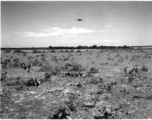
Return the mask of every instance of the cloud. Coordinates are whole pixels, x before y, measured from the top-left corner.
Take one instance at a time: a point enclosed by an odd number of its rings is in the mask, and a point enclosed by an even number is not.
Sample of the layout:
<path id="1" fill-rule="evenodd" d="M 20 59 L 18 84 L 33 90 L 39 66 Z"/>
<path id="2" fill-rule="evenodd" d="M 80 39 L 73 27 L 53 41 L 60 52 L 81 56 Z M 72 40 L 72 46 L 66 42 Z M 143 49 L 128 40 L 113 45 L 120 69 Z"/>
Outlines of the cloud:
<path id="1" fill-rule="evenodd" d="M 74 35 L 80 34 L 83 33 L 92 33 L 94 31 L 92 30 L 82 28 L 78 28 L 74 27 L 75 28 L 65 30 L 67 34 Z"/>
<path id="2" fill-rule="evenodd" d="M 44 31 L 39 33 L 31 32 L 16 32 L 19 34 L 23 37 L 41 37 L 56 36 L 72 36 L 72 37 L 77 35 L 77 34 L 92 33 L 95 31 L 89 29 L 81 28 L 74 27 L 70 29 L 65 29 L 53 27 L 53 28 L 41 30 Z"/>
<path id="3" fill-rule="evenodd" d="M 115 42 L 120 40 L 118 40 L 106 39 L 105 39 L 101 41 L 104 42 Z"/>
<path id="4" fill-rule="evenodd" d="M 113 26 L 110 24 L 105 24 L 104 27 L 111 28 Z"/>
<path id="5" fill-rule="evenodd" d="M 2 38 L 8 38 L 10 36 L 6 35 L 1 35 Z"/>
<path id="6" fill-rule="evenodd" d="M 101 30 L 98 32 L 102 33 L 105 31 Z"/>
<path id="7" fill-rule="evenodd" d="M 44 37 L 46 37 L 50 35 L 45 33 L 41 33 L 27 32 L 16 32 L 19 34 L 23 37 L 41 37 L 39 36 Z"/>
<path id="8" fill-rule="evenodd" d="M 67 36 L 63 36 L 66 37 L 77 37 L 74 35 L 65 35 Z"/>
<path id="9" fill-rule="evenodd" d="M 112 42 L 121 41 L 117 39 L 118 40 L 112 39 L 90 39 L 86 41 L 93 42 Z"/>

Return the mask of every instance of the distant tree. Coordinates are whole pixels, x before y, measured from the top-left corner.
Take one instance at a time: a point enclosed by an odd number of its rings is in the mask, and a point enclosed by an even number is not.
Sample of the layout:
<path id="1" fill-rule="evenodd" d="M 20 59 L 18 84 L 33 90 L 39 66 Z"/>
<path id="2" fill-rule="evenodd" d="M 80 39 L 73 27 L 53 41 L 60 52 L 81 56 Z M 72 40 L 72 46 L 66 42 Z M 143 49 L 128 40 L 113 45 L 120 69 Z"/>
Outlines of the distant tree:
<path id="1" fill-rule="evenodd" d="M 93 49 L 97 49 L 98 48 L 97 45 L 94 45 L 90 47 Z"/>
<path id="2" fill-rule="evenodd" d="M 118 49 L 121 49 L 123 47 L 119 46 L 118 45 Z"/>
<path id="3" fill-rule="evenodd" d="M 78 48 L 76 49 L 80 49 L 84 48 L 80 45 L 76 47 Z"/>
<path id="4" fill-rule="evenodd" d="M 54 49 L 54 47 L 50 46 L 49 45 L 49 49 Z"/>
<path id="5" fill-rule="evenodd" d="M 126 45 L 125 45 L 121 48 L 126 49 L 129 47 Z"/>

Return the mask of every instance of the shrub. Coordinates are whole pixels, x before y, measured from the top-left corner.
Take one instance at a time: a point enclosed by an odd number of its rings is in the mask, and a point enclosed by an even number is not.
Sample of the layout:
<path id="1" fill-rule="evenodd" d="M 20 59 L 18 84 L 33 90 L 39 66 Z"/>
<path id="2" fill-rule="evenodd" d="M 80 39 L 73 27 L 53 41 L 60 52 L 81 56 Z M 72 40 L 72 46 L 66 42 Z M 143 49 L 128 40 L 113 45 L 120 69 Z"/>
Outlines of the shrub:
<path id="1" fill-rule="evenodd" d="M 7 77 L 7 72 L 3 70 L 2 69 L 1 77 L 1 81 L 5 81 Z"/>
<path id="2" fill-rule="evenodd" d="M 32 66 L 42 66 L 42 65 L 41 61 L 40 63 L 37 59 L 33 61 Z"/>
<path id="3" fill-rule="evenodd" d="M 82 67 L 82 65 L 76 63 L 71 66 L 74 67 L 70 70 L 75 71 L 80 71 Z"/>
<path id="4" fill-rule="evenodd" d="M 103 83 L 103 79 L 101 78 L 93 77 L 90 82 L 92 84 L 96 84 Z"/>
<path id="5" fill-rule="evenodd" d="M 148 72 L 148 67 L 145 65 L 143 65 L 141 69 L 143 72 Z"/>
<path id="6" fill-rule="evenodd" d="M 13 60 L 15 63 L 19 63 L 19 59 L 17 58 Z"/>
<path id="7" fill-rule="evenodd" d="M 15 63 L 14 62 L 13 67 L 18 68 L 19 66 L 19 64 L 18 63 Z"/>
<path id="8" fill-rule="evenodd" d="M 22 54 L 23 52 L 23 57 L 27 56 L 26 55 L 26 52 L 23 51 Z"/>
<path id="9" fill-rule="evenodd" d="M 1 62 L 1 67 L 2 69 L 6 69 L 7 65 L 5 62 Z"/>
<path id="10" fill-rule="evenodd" d="M 75 51 L 78 53 L 79 53 L 83 52 L 80 50 Z"/>
<path id="11" fill-rule="evenodd" d="M 50 71 L 52 75 L 60 75 L 61 71 L 59 67 L 53 67 L 55 68 L 50 70 L 52 71 Z"/>
<path id="12" fill-rule="evenodd" d="M 67 68 L 72 67 L 72 64 L 68 63 L 65 64 L 65 69 L 69 69 Z"/>
<path id="13" fill-rule="evenodd" d="M 24 88 L 26 88 L 24 84 L 23 84 L 21 85 L 20 85 L 15 88 L 17 91 L 24 90 L 26 89 Z"/>
<path id="14" fill-rule="evenodd" d="M 52 75 L 46 72 L 45 75 L 45 79 L 47 82 L 50 78 L 51 76 Z"/>
<path id="15" fill-rule="evenodd" d="M 77 94 L 71 93 L 69 93 L 68 98 L 67 102 L 66 100 L 65 103 L 70 110 L 72 111 L 76 111 L 77 109 L 77 103 L 76 105 L 77 99 Z"/>
<path id="16" fill-rule="evenodd" d="M 120 54 L 116 54 L 115 57 L 121 57 L 121 55 Z"/>
<path id="17" fill-rule="evenodd" d="M 42 66 L 39 70 L 39 72 L 47 72 L 53 69 L 52 68 L 51 66 Z"/>
<path id="18" fill-rule="evenodd" d="M 56 51 L 54 49 L 49 52 L 54 53 L 56 52 Z"/>
<path id="19" fill-rule="evenodd" d="M 12 52 L 10 51 L 12 50 L 6 50 L 3 52 L 8 53 Z"/>
<path id="20" fill-rule="evenodd" d="M 9 87 L 3 86 L 5 87 L 1 87 L 0 92 L 1 97 L 10 97 L 11 93 L 10 89 L 7 88 Z"/>
<path id="21" fill-rule="evenodd" d="M 47 118 L 50 119 L 65 119 L 70 118 L 67 116 L 70 116 L 70 112 L 65 105 L 63 106 L 64 105 L 59 105 L 57 108 L 53 109 L 51 109 L 51 115 Z"/>
<path id="22" fill-rule="evenodd" d="M 104 107 L 97 107 L 93 109 L 93 117 L 96 119 L 109 119 L 110 117 L 110 119 L 114 118 L 112 114 L 112 108 L 103 106 Z"/>
<path id="23" fill-rule="evenodd" d="M 73 48 L 70 52 L 74 52 Z"/>
<path id="24" fill-rule="evenodd" d="M 20 50 L 14 50 L 14 53 L 20 53 L 22 51 Z"/>
<path id="25" fill-rule="evenodd" d="M 34 86 L 39 86 L 41 83 L 41 81 L 40 81 L 35 78 L 32 78 L 29 80 L 25 83 L 24 83 L 27 87 Z"/>
<path id="26" fill-rule="evenodd" d="M 91 67 L 88 73 L 88 76 L 93 76 L 93 74 L 95 74 L 99 72 L 99 69 L 95 67 Z"/>
<path id="27" fill-rule="evenodd" d="M 37 50 L 33 50 L 32 53 L 37 53 L 38 51 Z"/>

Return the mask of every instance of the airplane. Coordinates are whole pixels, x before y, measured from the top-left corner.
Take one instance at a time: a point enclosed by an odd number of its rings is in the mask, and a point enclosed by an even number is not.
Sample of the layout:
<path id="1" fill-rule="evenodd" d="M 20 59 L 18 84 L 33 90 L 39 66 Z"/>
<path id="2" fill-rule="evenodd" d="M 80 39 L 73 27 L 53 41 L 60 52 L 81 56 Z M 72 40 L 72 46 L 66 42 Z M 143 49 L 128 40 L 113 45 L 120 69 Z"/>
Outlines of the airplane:
<path id="1" fill-rule="evenodd" d="M 75 19 L 78 21 L 83 21 L 83 19 Z"/>

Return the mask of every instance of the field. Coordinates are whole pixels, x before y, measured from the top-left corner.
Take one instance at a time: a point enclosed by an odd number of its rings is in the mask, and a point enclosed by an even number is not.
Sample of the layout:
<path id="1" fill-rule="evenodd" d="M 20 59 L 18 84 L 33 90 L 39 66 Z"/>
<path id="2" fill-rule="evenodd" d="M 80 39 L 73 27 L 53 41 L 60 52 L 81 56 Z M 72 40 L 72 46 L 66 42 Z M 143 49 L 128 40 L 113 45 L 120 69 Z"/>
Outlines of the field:
<path id="1" fill-rule="evenodd" d="M 63 118 L 74 119 L 144 119 L 152 118 L 152 49 L 146 50 L 118 49 L 94 50 L 96 49 L 83 50 L 78 50 L 1 50 L 1 86 L 0 91 L 1 99 L 0 118 L 15 119 L 61 119 Z M 26 66 L 31 65 L 30 73 L 21 67 L 22 62 Z"/>

